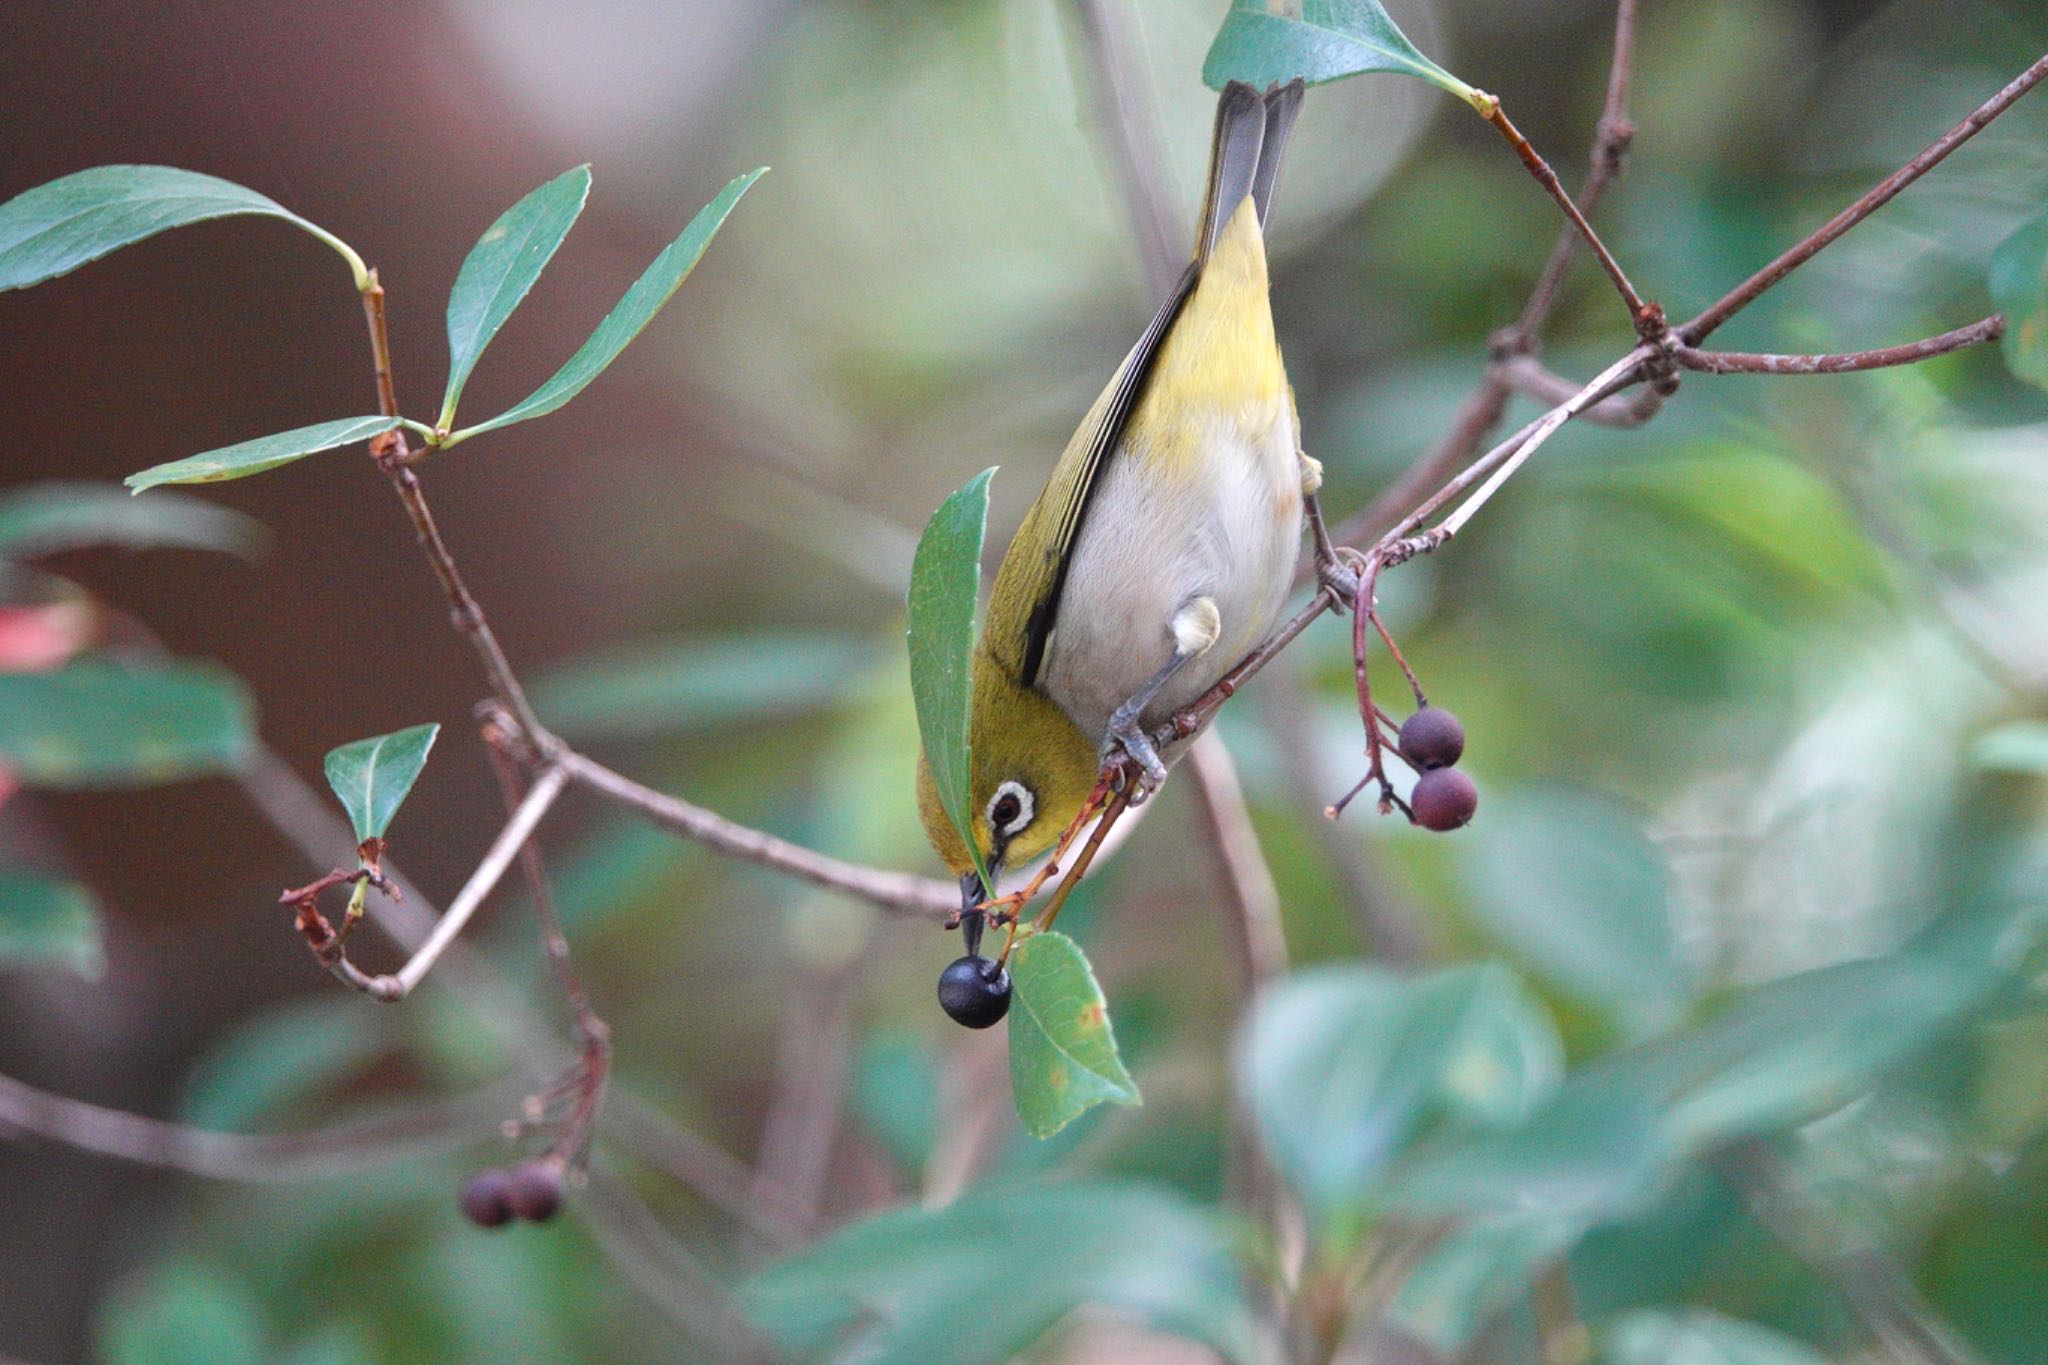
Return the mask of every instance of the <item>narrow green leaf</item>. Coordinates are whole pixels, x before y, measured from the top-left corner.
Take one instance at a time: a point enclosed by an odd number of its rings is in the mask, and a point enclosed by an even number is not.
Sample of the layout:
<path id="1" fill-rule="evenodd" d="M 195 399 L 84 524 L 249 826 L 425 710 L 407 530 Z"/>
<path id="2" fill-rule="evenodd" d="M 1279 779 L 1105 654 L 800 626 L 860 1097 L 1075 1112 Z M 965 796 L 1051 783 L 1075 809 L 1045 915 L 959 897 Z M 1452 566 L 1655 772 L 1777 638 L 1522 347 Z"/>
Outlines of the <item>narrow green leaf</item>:
<path id="1" fill-rule="evenodd" d="M 83 659 L 46 673 L 0 674 L 0 760 L 27 784 L 64 788 L 145 785 L 234 770 L 244 762 L 254 742 L 252 706 L 238 680 L 211 665 L 179 662 L 130 669 L 97 659 Z"/>
<path id="2" fill-rule="evenodd" d="M 165 547 L 220 550 L 251 558 L 266 543 L 267 533 L 254 519 L 186 495 L 166 494 L 140 503 L 114 485 L 88 482 L 47 482 L 22 488 L 0 500 L 0 557 L 19 559 L 80 547 L 113 546 L 132 549 Z"/>
<path id="3" fill-rule="evenodd" d="M 1082 949 L 1063 933 L 1047 932 L 1029 935 L 1020 942 L 1008 961 L 1014 989 L 1009 1028 L 1009 1053 L 1016 1108 L 1027 1132 L 1039 1139 L 1050 1137 L 1088 1109 L 1105 1102 L 1134 1106 L 1141 1104 L 1140 1094 L 1120 1059 L 1103 994 Z"/>
<path id="4" fill-rule="evenodd" d="M 985 887 L 993 884 L 973 832 L 971 805 L 971 722 L 974 619 L 980 584 L 980 557 L 985 533 L 992 466 L 976 476 L 942 503 L 923 531 L 914 554 L 908 598 L 908 641 L 912 691 L 924 757 L 943 809 L 973 856 Z"/>
<path id="5" fill-rule="evenodd" d="M 1490 1126 L 1520 1122 L 1556 1090 L 1562 1071 L 1562 1048 L 1544 1011 L 1510 971 L 1485 963 L 1414 979 L 1373 967 L 1326 967 L 1299 973 L 1263 995 L 1236 1050 L 1239 1083 L 1275 1164 L 1324 1228 L 1343 1229 L 1375 1198 L 1389 1165 L 1431 1126 L 1449 1121 Z"/>
<path id="6" fill-rule="evenodd" d="M 1200 1341 L 1234 1362 L 1260 1359 L 1229 1238 L 1215 1221 L 1180 1195 L 1129 1181 L 1086 1180 L 1025 1183 L 994 1181 L 940 1208 L 907 1206 L 852 1224 L 757 1275 L 741 1289 L 741 1302 L 751 1319 L 793 1360 L 915 1361 L 922 1365 L 968 1365 L 1038 1356 L 1031 1348 L 1061 1323 L 1091 1309 Z M 1018 1268 L 993 1295 L 988 1291 L 992 1255 Z"/>
<path id="7" fill-rule="evenodd" d="M 2029 221 L 2003 241 L 1991 255 L 1988 277 L 1989 293 L 2007 319 L 2002 344 L 2009 367 L 2016 376 L 2038 386 L 2048 387 L 2048 212 Z"/>
<path id="8" fill-rule="evenodd" d="M 440 727 L 433 722 L 339 746 L 325 757 L 326 778 L 350 817 L 359 842 L 384 836 L 389 824 L 422 771 Z"/>
<path id="9" fill-rule="evenodd" d="M 1423 55 L 1396 26 L 1378 0 L 1235 0 L 1207 55 L 1202 72 L 1205 83 L 1218 90 L 1233 79 L 1261 88 L 1300 77 L 1313 85 L 1368 72 L 1393 72 L 1421 78 L 1483 110 L 1485 97 Z"/>
<path id="10" fill-rule="evenodd" d="M 105 971 L 99 911 L 90 892 L 80 885 L 39 871 L 19 868 L 0 868 L 0 965 L 60 965 L 95 980 Z"/>
<path id="11" fill-rule="evenodd" d="M 454 433 L 440 444 L 448 446 L 480 433 L 544 415 L 563 406 L 605 370 L 652 319 L 686 279 L 741 196 L 766 170 L 765 166 L 735 178 L 697 214 L 679 237 L 655 259 L 573 356 L 555 374 L 528 397 L 496 417 Z"/>
<path id="12" fill-rule="evenodd" d="M 0 290 L 25 288 L 61 275 L 112 252 L 173 228 L 233 215 L 262 215 L 290 222 L 332 247 L 349 263 L 358 291 L 368 284 L 368 272 L 360 256 L 338 238 L 255 191 L 212 176 L 163 166 L 111 165 L 88 169 L 32 189 L 0 205 Z"/>
<path id="13" fill-rule="evenodd" d="M 582 738 L 641 738 L 672 734 L 702 727 L 804 713 L 847 701 L 863 686 L 879 653 L 875 639 L 855 633 L 763 630 L 639 644 L 588 654 L 536 677 L 529 688 L 534 704 L 556 731 Z"/>
<path id="14" fill-rule="evenodd" d="M 494 222 L 473 247 L 459 272 L 446 308 L 451 369 L 437 426 L 444 428 L 452 421 L 463 389 L 482 352 L 529 291 L 575 223 L 587 199 L 591 178 L 587 164 L 568 171 L 529 193 Z"/>
<path id="15" fill-rule="evenodd" d="M 124 482 L 135 494 L 158 485 L 218 482 L 246 477 L 273 469 L 321 451 L 376 437 L 401 425 L 398 419 L 372 416 L 326 422 L 264 437 L 156 466 L 126 477 Z"/>

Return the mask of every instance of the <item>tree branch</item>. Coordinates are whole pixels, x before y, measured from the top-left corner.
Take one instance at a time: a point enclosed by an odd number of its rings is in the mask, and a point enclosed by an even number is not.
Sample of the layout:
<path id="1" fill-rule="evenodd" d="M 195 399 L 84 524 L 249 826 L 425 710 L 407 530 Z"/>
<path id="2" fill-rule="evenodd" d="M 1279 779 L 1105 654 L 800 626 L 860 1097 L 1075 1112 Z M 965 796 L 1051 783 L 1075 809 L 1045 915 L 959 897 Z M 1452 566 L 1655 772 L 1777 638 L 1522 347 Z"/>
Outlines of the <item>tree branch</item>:
<path id="1" fill-rule="evenodd" d="M 1130 49 L 1119 26 L 1121 17 L 1103 0 L 1074 0 L 1084 45 L 1095 72 L 1091 83 L 1099 119 L 1148 284 L 1154 297 L 1163 298 L 1179 274 L 1183 253 L 1176 248 L 1163 183 L 1164 154 L 1157 127 L 1133 77 Z"/>
<path id="2" fill-rule="evenodd" d="M 1680 344 L 1671 352 L 1683 368 L 1714 374 L 1746 373 L 1780 375 L 1832 374 L 1877 369 L 1915 363 L 1976 344 L 1998 340 L 2006 330 L 2004 314 L 1994 314 L 1969 325 L 1911 343 L 1860 352 L 1825 354 L 1770 354 L 1704 351 Z"/>
<path id="3" fill-rule="evenodd" d="M 255 1183 L 283 1183 L 358 1172 L 455 1147 L 468 1140 L 513 1098 L 502 1085 L 376 1117 L 298 1133 L 249 1135 L 198 1128 L 114 1109 L 44 1091 L 12 1077 L 0 1076 L 0 1130 L 58 1142 L 90 1153 L 143 1166 L 221 1180 Z"/>
<path id="4" fill-rule="evenodd" d="M 2043 56 L 1976 110 L 1900 168 L 1677 330 L 1678 339 L 1687 346 L 1695 345 L 1808 260 L 1871 215 L 1993 121 L 2048 75 L 2048 55 Z"/>

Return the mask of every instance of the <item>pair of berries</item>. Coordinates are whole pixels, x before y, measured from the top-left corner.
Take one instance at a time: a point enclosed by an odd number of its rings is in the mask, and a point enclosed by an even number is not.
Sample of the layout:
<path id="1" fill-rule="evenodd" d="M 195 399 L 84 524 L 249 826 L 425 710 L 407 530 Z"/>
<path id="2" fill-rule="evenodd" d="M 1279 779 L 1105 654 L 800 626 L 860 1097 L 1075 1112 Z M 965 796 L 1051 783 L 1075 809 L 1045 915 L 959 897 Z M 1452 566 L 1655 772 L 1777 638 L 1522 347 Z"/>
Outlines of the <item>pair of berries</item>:
<path id="1" fill-rule="evenodd" d="M 515 1218 L 541 1223 L 553 1217 L 563 1203 L 565 1183 L 562 1162 L 543 1157 L 511 1167 L 485 1170 L 470 1179 L 460 1192 L 459 1203 L 464 1215 L 480 1227 L 496 1228 Z"/>
<path id="2" fill-rule="evenodd" d="M 1435 831 L 1451 831 L 1468 823 L 1476 811 L 1478 795 L 1473 779 L 1454 768 L 1464 751 L 1465 735 L 1461 722 L 1447 709 L 1424 705 L 1399 727 L 1399 752 L 1420 774 L 1410 797 L 1411 813 L 1416 824 Z"/>

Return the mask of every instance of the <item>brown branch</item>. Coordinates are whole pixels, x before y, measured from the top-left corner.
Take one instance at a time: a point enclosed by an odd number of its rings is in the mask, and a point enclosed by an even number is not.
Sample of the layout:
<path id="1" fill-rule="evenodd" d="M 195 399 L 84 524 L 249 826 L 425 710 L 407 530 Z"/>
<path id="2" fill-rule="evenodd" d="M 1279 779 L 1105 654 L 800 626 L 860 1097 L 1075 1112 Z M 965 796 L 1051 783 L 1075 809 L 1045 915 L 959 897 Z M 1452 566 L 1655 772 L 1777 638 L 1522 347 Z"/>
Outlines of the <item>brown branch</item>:
<path id="1" fill-rule="evenodd" d="M 1695 347 L 1699 342 L 1801 265 L 1871 215 L 1993 121 L 2048 74 L 2048 55 L 2044 55 L 1975 111 L 1892 174 L 1687 323 L 1676 329 L 1680 342 Z"/>
<path id="2" fill-rule="evenodd" d="M 1518 319 L 1493 340 L 1494 359 L 1476 387 L 1461 404 L 1450 429 L 1433 449 L 1338 529 L 1334 537 L 1341 544 L 1361 545 L 1384 535 L 1418 501 L 1477 455 L 1487 436 L 1503 418 L 1512 390 L 1500 364 L 1509 358 L 1532 351 L 1556 303 L 1565 276 L 1582 240 L 1576 222 L 1568 222 L 1560 231 L 1549 258 Z M 1581 215 L 1589 218 L 1611 183 L 1619 175 L 1635 131 L 1627 115 L 1627 98 L 1633 66 L 1637 0 L 1619 0 L 1606 96 L 1590 153 L 1588 175 L 1576 202 Z"/>
<path id="3" fill-rule="evenodd" d="M 1242 985 L 1247 995 L 1286 972 L 1288 960 L 1277 885 L 1261 847 L 1232 757 L 1219 736 L 1209 731 L 1190 746 L 1186 756 L 1187 767 L 1211 837 L 1205 841 L 1214 854 L 1231 912 L 1232 930 L 1226 935 L 1238 960 Z"/>
<path id="4" fill-rule="evenodd" d="M 1647 339 L 1663 326 L 1661 312 L 1641 298 L 1628 276 L 1571 195 L 1565 191 L 1557 175 L 1508 117 L 1497 100 L 1489 97 L 1481 115 L 1507 141 L 1529 171 L 1557 203 L 1578 235 L 1589 247 L 1623 301 L 1639 334 Z"/>
<path id="5" fill-rule="evenodd" d="M 1094 68 L 1093 88 L 1100 122 L 1148 284 L 1156 297 L 1164 297 L 1180 271 L 1183 255 L 1176 247 L 1161 176 L 1165 160 L 1158 131 L 1132 73 L 1131 51 L 1120 28 L 1121 16 L 1104 0 L 1074 0 L 1084 46 Z"/>
<path id="6" fill-rule="evenodd" d="M 42 1090 L 11 1077 L 0 1075 L 0 1131 L 58 1142 L 82 1151 L 138 1165 L 214 1179 L 252 1183 L 282 1183 L 361 1171 L 460 1146 L 509 1102 L 512 1094 L 503 1085 L 389 1114 L 304 1132 L 279 1134 L 239 1134 L 199 1128 L 114 1109 Z"/>
<path id="7" fill-rule="evenodd" d="M 610 1028 L 594 1009 L 571 955 L 537 843 L 530 837 L 520 845 L 519 858 L 540 932 L 544 954 L 572 1016 L 572 1023 L 581 1044 L 579 1061 L 572 1079 L 572 1104 L 559 1126 L 550 1152 L 562 1158 L 569 1170 L 585 1170 L 596 1118 L 604 1099 L 611 1063 Z M 509 819 L 517 815 L 528 795 L 513 759 L 498 747 L 502 735 L 486 720 L 484 727 L 486 746 Z"/>
<path id="8" fill-rule="evenodd" d="M 1671 354 L 1683 368 L 1714 374 L 1745 373 L 1779 375 L 1833 374 L 1877 369 L 1916 363 L 1976 344 L 1998 340 L 2006 330 L 2004 314 L 1994 314 L 1969 325 L 1911 343 L 1857 352 L 1825 354 L 1770 354 L 1706 351 L 1679 344 Z"/>
<path id="9" fill-rule="evenodd" d="M 921 876 L 844 861 L 738 823 L 707 809 L 647 787 L 573 751 L 563 750 L 557 760 L 569 779 L 622 805 L 655 824 L 726 855 L 772 867 L 812 883 L 857 897 L 883 909 L 943 921 L 960 911 L 960 895 L 956 886 Z"/>
<path id="10" fill-rule="evenodd" d="M 1583 385 L 1554 372 L 1532 355 L 1512 355 L 1499 364 L 1499 376 L 1513 391 L 1553 406 L 1568 401 Z M 1639 426 L 1653 418 L 1661 409 L 1664 399 L 1655 389 L 1645 389 L 1624 400 L 1619 397 L 1604 400 L 1589 407 L 1580 415 L 1582 420 L 1598 425 L 1624 429 Z"/>

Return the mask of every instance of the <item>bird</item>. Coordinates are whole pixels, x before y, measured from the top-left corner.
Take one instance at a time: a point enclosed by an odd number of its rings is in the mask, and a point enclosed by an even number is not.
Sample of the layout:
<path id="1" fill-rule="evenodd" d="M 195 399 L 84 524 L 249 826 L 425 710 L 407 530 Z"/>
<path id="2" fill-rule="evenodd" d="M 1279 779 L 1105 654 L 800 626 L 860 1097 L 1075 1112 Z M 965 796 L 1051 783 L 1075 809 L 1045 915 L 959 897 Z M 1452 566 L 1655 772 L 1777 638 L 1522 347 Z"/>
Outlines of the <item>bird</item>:
<path id="1" fill-rule="evenodd" d="M 1087 413 L 1013 537 L 995 579 L 971 668 L 971 829 L 991 878 L 1050 849 L 1110 766 L 1134 762 L 1141 793 L 1157 788 L 1192 736 L 1157 749 L 1147 733 L 1208 690 L 1270 632 L 1289 593 L 1300 552 L 1305 502 L 1320 484 L 1321 466 L 1301 451 L 1299 421 L 1272 317 L 1264 237 L 1280 167 L 1304 99 L 1302 80 L 1264 90 L 1232 81 L 1219 94 L 1207 183 L 1191 261 Z M 919 814 L 935 850 L 959 879 L 970 956 L 977 952 L 982 906 L 993 887 L 983 885 L 975 855 L 944 811 L 928 763 L 919 761 Z"/>

